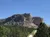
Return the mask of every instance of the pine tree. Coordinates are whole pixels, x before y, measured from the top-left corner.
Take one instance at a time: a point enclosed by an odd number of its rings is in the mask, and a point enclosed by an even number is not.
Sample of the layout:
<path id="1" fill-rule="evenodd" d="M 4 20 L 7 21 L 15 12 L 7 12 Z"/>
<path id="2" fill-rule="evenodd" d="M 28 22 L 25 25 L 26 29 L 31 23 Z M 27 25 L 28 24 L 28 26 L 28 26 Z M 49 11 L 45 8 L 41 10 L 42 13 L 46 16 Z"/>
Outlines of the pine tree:
<path id="1" fill-rule="evenodd" d="M 49 37 L 50 37 L 50 27 L 48 28 L 49 32 Z"/>
<path id="2" fill-rule="evenodd" d="M 39 28 L 36 30 L 38 30 L 35 36 L 36 37 L 48 37 L 49 33 L 48 32 L 48 28 L 46 24 L 44 23 L 40 23 Z"/>

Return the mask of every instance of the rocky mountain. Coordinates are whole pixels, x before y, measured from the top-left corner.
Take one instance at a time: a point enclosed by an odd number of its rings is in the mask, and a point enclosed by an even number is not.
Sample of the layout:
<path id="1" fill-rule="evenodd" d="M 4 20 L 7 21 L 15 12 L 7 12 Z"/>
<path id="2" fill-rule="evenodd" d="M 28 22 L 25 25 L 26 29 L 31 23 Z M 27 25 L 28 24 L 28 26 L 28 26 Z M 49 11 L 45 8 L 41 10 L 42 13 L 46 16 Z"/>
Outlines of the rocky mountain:
<path id="1" fill-rule="evenodd" d="M 4 19 L 0 19 L 0 25 L 6 25 L 11 26 L 16 25 L 26 27 L 31 28 L 35 27 L 33 28 L 38 28 L 39 24 L 42 22 L 42 18 L 38 17 L 32 17 L 29 12 L 28 14 L 26 13 L 23 14 L 15 14 L 9 17 Z"/>

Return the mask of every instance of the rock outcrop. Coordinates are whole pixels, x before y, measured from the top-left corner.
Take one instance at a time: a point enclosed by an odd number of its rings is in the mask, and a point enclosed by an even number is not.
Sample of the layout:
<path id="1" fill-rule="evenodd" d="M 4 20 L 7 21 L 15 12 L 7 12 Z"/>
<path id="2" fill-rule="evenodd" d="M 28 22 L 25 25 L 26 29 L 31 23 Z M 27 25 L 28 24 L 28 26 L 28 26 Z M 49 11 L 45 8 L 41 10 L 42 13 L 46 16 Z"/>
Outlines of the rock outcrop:
<path id="1" fill-rule="evenodd" d="M 2 23 L 0 19 L 0 24 L 3 25 L 8 25 L 12 26 L 13 25 L 17 25 L 25 27 L 31 28 L 35 27 L 33 28 L 38 28 L 38 25 L 42 22 L 42 18 L 38 17 L 33 17 L 28 13 L 29 14 L 25 13 L 26 14 L 16 14 L 12 16 L 5 19 L 4 18 L 4 22 L 2 19 Z"/>
<path id="2" fill-rule="evenodd" d="M 40 17 L 33 17 L 32 20 L 33 18 L 33 23 L 37 25 L 39 25 L 42 21 L 43 23 L 43 19 Z"/>

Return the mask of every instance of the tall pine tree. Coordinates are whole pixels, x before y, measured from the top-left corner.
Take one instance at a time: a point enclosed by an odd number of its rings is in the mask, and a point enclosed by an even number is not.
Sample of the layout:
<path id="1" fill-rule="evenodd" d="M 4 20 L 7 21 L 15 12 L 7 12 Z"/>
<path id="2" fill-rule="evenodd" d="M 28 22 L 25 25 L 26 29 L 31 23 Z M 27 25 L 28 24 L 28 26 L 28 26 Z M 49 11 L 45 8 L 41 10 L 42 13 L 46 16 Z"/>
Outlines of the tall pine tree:
<path id="1" fill-rule="evenodd" d="M 36 37 L 48 37 L 49 33 L 48 32 L 48 28 L 46 24 L 44 23 L 40 23 L 39 28 L 36 30 L 38 30 L 35 36 Z"/>

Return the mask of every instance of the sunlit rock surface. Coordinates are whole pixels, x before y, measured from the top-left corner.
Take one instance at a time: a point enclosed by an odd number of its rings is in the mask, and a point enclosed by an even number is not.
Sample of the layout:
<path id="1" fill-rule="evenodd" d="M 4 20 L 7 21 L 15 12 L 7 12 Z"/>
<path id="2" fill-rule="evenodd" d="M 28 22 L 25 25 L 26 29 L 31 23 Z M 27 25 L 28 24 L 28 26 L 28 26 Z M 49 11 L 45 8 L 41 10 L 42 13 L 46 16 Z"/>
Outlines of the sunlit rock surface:
<path id="1" fill-rule="evenodd" d="M 4 19 L 3 21 L 2 19 L 2 23 L 0 19 L 0 24 L 3 25 L 11 25 L 9 26 L 16 25 L 23 26 L 26 27 L 31 28 L 35 27 L 33 28 L 38 28 L 38 25 L 42 22 L 42 18 L 38 17 L 33 17 L 29 14 L 31 13 L 26 13 L 22 14 L 16 14 Z"/>

